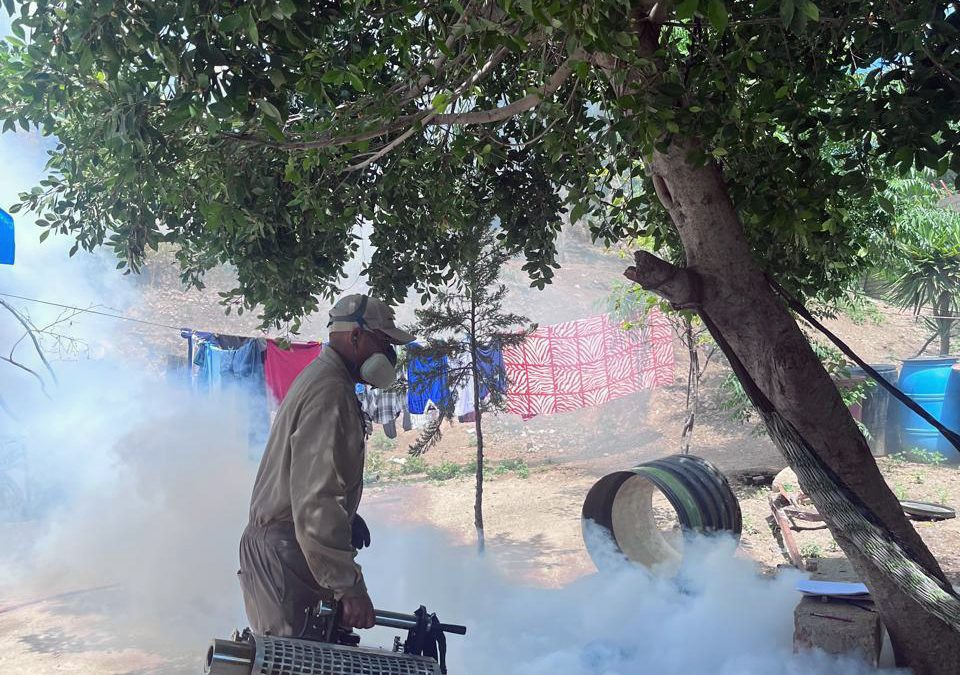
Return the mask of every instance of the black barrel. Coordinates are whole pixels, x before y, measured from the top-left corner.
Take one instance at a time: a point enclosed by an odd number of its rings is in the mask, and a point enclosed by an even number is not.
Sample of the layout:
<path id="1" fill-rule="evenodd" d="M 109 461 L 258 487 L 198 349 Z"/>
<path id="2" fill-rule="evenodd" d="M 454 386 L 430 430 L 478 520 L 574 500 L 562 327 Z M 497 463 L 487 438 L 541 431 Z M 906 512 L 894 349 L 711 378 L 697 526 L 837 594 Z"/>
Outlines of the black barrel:
<path id="1" fill-rule="evenodd" d="M 603 477 L 588 492 L 582 508 L 582 522 L 587 549 L 599 569 L 609 566 L 608 546 L 598 541 L 591 529 L 596 525 L 612 539 L 615 549 L 632 561 L 650 568 L 670 573 L 680 567 L 682 541 L 674 539 L 659 529 L 655 521 L 652 500 L 654 493 L 658 491 L 664 495 L 675 512 L 682 531 L 700 533 L 727 532 L 739 539 L 742 527 L 742 517 L 738 501 L 725 476 L 705 459 L 689 455 L 676 455 L 641 464 L 631 470 L 616 472 Z"/>

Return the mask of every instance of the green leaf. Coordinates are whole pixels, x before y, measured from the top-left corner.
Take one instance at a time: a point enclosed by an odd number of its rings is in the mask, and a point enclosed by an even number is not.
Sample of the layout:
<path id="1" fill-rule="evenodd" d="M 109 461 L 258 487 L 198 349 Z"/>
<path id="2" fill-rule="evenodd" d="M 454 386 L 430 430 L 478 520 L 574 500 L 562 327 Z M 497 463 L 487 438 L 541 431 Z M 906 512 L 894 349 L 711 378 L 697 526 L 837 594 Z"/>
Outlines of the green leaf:
<path id="1" fill-rule="evenodd" d="M 78 252 L 79 248 L 79 242 L 75 242 L 69 251 L 68 256 L 72 257 Z"/>
<path id="2" fill-rule="evenodd" d="M 707 11 L 707 17 L 710 23 L 721 33 L 725 32 L 729 21 L 728 13 L 725 4 L 722 0 L 709 0 Z"/>
<path id="3" fill-rule="evenodd" d="M 264 121 L 264 127 L 272 138 L 279 142 L 283 142 L 287 140 L 278 124 L 272 118 L 266 118 Z"/>
<path id="4" fill-rule="evenodd" d="M 671 98 L 678 98 L 684 95 L 686 91 L 682 84 L 675 82 L 662 82 L 657 88 L 662 94 Z"/>
<path id="5" fill-rule="evenodd" d="M 266 115 L 279 123 L 283 121 L 283 119 L 278 109 L 270 102 L 264 99 L 257 100 L 257 107 Z"/>
<path id="6" fill-rule="evenodd" d="M 586 211 L 586 204 L 583 202 L 578 202 L 574 207 L 571 212 L 570 218 L 570 222 L 575 224 L 582 218 Z"/>
<path id="7" fill-rule="evenodd" d="M 366 90 L 365 85 L 362 79 L 355 72 L 347 71 L 346 75 L 351 85 L 356 91 L 361 92 L 365 92 Z"/>
<path id="8" fill-rule="evenodd" d="M 793 21 L 795 12 L 795 7 L 794 0 L 781 0 L 780 9 L 780 16 L 784 27 L 789 29 Z"/>
<path id="9" fill-rule="evenodd" d="M 44 231 L 40 234 L 39 240 L 41 243 L 45 241 L 49 236 L 51 232 L 49 229 Z"/>
<path id="10" fill-rule="evenodd" d="M 15 9 L 14 0 L 3 0 L 3 5 L 7 12 L 7 14 L 11 16 L 15 14 Z"/>
<path id="11" fill-rule="evenodd" d="M 441 92 L 435 96 L 431 103 L 432 108 L 440 113 L 444 112 L 449 104 L 451 96 L 449 92 Z"/>
<path id="12" fill-rule="evenodd" d="M 820 17 L 820 13 L 816 4 L 810 0 L 805 0 L 801 6 L 801 11 L 813 21 L 819 21 Z"/>
<path id="13" fill-rule="evenodd" d="M 259 45 L 260 41 L 257 21 L 252 11 L 248 12 L 248 20 L 247 33 L 249 38 L 255 45 Z"/>
<path id="14" fill-rule="evenodd" d="M 282 87 L 286 82 L 286 78 L 282 71 L 275 69 L 271 69 L 268 74 L 269 78 L 275 87 L 278 88 Z"/>
<path id="15" fill-rule="evenodd" d="M 776 3 L 777 0 L 758 0 L 755 4 L 753 10 L 753 14 L 758 15 L 763 14 L 770 10 Z"/>
<path id="16" fill-rule="evenodd" d="M 699 8 L 699 0 L 682 0 L 676 7 L 676 14 L 678 19 L 685 20 L 693 18 Z"/>
<path id="17" fill-rule="evenodd" d="M 243 17 L 238 14 L 232 14 L 225 17 L 220 21 L 219 26 L 220 30 L 225 33 L 234 33 L 244 22 Z"/>

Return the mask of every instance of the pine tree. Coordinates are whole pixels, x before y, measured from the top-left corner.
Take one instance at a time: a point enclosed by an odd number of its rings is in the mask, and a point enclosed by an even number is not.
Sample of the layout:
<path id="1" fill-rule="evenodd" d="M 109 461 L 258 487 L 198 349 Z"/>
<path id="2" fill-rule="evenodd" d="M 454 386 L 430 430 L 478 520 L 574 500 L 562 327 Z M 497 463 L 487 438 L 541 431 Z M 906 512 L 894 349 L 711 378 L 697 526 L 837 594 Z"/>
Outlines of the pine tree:
<path id="1" fill-rule="evenodd" d="M 438 418 L 427 426 L 410 449 L 411 455 L 421 455 L 441 439 L 443 422 L 455 420 L 459 392 L 466 390 L 473 394 L 475 416 L 474 421 L 477 445 L 476 464 L 476 488 L 474 516 L 478 540 L 478 551 L 482 553 L 485 547 L 482 505 L 484 470 L 484 447 L 483 422 L 485 413 L 506 410 L 505 375 L 502 362 L 493 356 L 504 348 L 520 344 L 533 328 L 525 328 L 528 318 L 503 310 L 503 303 L 508 292 L 506 286 L 499 282 L 500 269 L 510 257 L 498 243 L 494 227 L 488 225 L 480 225 L 464 237 L 462 263 L 454 272 L 449 284 L 437 292 L 429 306 L 416 312 L 417 322 L 416 334 L 422 336 L 427 343 L 409 351 L 410 357 L 420 357 L 434 365 L 417 372 L 419 385 L 434 378 L 443 378 L 449 395 L 434 403 L 439 411 Z M 408 384 L 417 392 L 417 382 Z"/>

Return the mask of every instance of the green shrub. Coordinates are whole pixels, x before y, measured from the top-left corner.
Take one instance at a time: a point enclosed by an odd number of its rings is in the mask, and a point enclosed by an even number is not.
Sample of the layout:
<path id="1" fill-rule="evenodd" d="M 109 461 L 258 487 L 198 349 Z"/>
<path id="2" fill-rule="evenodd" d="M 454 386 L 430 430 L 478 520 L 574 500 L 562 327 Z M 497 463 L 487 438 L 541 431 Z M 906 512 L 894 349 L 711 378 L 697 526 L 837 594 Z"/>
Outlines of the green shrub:
<path id="1" fill-rule="evenodd" d="M 426 469 L 426 474 L 429 479 L 439 481 L 443 481 L 448 480 L 466 475 L 464 468 L 457 464 L 449 461 L 445 461 L 436 466 L 428 466 Z"/>
<path id="2" fill-rule="evenodd" d="M 409 456 L 404 464 L 400 465 L 400 471 L 401 475 L 409 475 L 422 474 L 427 471 L 427 465 L 423 458 L 419 456 Z"/>

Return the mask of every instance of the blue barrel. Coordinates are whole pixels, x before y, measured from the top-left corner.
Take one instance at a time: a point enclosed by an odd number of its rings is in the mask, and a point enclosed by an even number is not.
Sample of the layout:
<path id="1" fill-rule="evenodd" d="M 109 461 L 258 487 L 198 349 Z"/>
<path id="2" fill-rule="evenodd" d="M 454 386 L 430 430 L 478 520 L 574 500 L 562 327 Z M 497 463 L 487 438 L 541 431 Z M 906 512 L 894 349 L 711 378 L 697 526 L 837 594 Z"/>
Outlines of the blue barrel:
<path id="1" fill-rule="evenodd" d="M 957 361 L 955 357 L 928 357 L 904 360 L 898 383 L 901 390 L 939 421 L 943 421 L 943 417 L 948 386 L 953 368 Z M 899 404 L 900 437 L 902 450 L 908 452 L 914 448 L 930 452 L 938 452 L 951 459 L 957 459 L 957 452 L 947 440 L 934 428 L 906 406 Z M 955 395 L 946 407 L 949 412 L 955 404 Z"/>
<path id="2" fill-rule="evenodd" d="M 952 368 L 947 384 L 943 405 L 941 421 L 946 427 L 960 434 L 960 364 Z M 960 462 L 960 452 L 945 438 L 941 436 L 938 448 L 939 452 L 952 462 Z"/>

